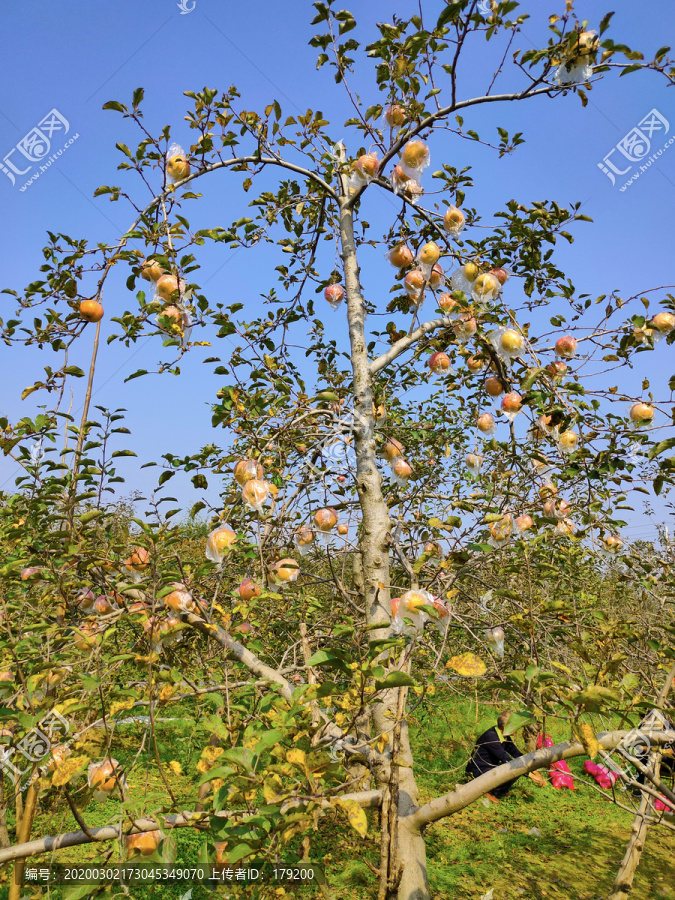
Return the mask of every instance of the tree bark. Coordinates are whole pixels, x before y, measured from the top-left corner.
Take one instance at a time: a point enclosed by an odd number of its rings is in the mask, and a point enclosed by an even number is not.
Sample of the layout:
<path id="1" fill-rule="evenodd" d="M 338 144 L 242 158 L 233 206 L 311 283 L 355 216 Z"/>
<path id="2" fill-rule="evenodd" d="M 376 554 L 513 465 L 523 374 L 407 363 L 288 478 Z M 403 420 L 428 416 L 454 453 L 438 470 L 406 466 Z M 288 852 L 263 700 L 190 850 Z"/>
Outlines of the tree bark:
<path id="1" fill-rule="evenodd" d="M 391 524 L 387 505 L 382 494 L 381 479 L 377 464 L 373 407 L 372 375 L 365 332 L 365 303 L 360 283 L 351 205 L 342 196 L 340 208 L 340 234 L 350 340 L 355 415 L 354 438 L 357 466 L 357 489 L 362 515 L 361 531 L 359 544 L 364 600 L 367 624 L 383 626 L 369 633 L 374 641 L 390 632 L 390 579 L 389 550 L 391 543 Z M 405 710 L 397 717 L 401 688 L 387 692 L 373 709 L 372 719 L 374 735 L 392 734 L 399 717 L 397 741 L 390 740 L 374 765 L 375 781 L 383 796 L 381 819 L 383 841 L 380 876 L 382 896 L 399 900 L 429 900 L 424 842 L 420 830 L 406 824 L 417 808 L 419 794 L 413 772 Z M 392 763 L 397 770 L 392 785 Z M 394 742 L 398 750 L 394 759 Z"/>

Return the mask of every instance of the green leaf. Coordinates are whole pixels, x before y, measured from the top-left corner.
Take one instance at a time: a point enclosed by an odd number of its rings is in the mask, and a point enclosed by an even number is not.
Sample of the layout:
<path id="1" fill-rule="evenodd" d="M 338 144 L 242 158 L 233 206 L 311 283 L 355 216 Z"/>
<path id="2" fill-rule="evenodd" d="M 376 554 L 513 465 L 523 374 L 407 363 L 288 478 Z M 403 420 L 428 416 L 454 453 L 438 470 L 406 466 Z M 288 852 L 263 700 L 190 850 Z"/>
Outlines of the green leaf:
<path id="1" fill-rule="evenodd" d="M 675 447 L 675 438 L 670 438 L 656 444 L 649 452 L 648 457 L 651 460 L 665 451 Z"/>
<path id="2" fill-rule="evenodd" d="M 122 450 L 114 451 L 111 458 L 124 457 L 129 457 L 127 456 L 135 457 L 138 455 L 130 450 L 126 449 Z"/>
<path id="3" fill-rule="evenodd" d="M 376 681 L 376 688 L 378 690 L 408 686 L 414 686 L 416 682 L 410 675 L 404 672 L 396 671 L 390 673 L 382 680 Z"/>
<path id="4" fill-rule="evenodd" d="M 122 112 L 127 112 L 127 107 L 117 101 L 109 101 L 103 104 L 102 109 L 106 110 L 107 109 Z"/>

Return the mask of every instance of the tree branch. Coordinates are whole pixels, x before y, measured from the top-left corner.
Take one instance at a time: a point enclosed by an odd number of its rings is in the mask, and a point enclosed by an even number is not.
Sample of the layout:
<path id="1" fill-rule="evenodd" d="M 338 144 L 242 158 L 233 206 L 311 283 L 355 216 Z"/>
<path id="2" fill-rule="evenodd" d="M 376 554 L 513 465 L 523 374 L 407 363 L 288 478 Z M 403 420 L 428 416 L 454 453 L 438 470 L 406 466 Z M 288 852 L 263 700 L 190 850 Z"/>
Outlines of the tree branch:
<path id="1" fill-rule="evenodd" d="M 451 327 L 454 320 L 447 318 L 439 318 L 427 322 L 420 325 L 417 329 L 396 342 L 383 354 L 371 362 L 370 367 L 371 376 L 387 366 L 395 359 L 401 355 L 418 341 L 423 336 L 433 331 L 443 327 Z"/>
<path id="2" fill-rule="evenodd" d="M 461 810 L 488 792 L 510 780 L 541 768 L 549 767 L 554 762 L 583 755 L 587 752 L 580 742 L 565 742 L 549 748 L 543 748 L 506 763 L 475 779 L 466 784 L 459 785 L 451 792 L 441 797 L 433 799 L 415 812 L 411 817 L 413 827 L 421 829 L 432 823 Z M 606 750 L 614 750 L 630 732 L 626 731 L 603 732 L 597 736 L 600 746 Z M 675 732 L 654 732 L 650 730 L 647 735 L 653 743 L 667 743 L 675 739 Z"/>

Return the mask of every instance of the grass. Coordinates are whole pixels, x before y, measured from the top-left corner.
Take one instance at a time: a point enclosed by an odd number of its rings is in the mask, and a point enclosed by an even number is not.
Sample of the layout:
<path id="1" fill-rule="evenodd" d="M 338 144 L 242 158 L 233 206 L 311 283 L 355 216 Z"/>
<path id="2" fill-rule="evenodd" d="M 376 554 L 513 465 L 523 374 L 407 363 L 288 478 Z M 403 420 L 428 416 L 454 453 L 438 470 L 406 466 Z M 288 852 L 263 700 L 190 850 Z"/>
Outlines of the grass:
<path id="1" fill-rule="evenodd" d="M 492 888 L 495 900 L 596 900 L 608 894 L 630 833 L 632 815 L 608 802 L 588 785 L 578 782 L 576 791 L 556 791 L 552 787 L 538 788 L 527 779 L 521 779 L 504 802 L 486 807 L 480 802 L 429 828 L 426 837 L 431 895 L 436 900 L 477 900 Z M 447 791 L 463 778 L 464 765 L 475 736 L 495 721 L 494 711 L 474 704 L 439 695 L 417 711 L 410 725 L 422 802 Z M 325 816 L 312 839 L 312 859 L 324 862 L 334 900 L 371 900 L 377 893 L 375 876 L 365 861 L 378 865 L 377 816 L 371 813 L 369 835 L 360 839 L 339 814 Z M 630 900 L 675 900 L 675 833 L 663 828 L 651 829 Z M 185 774 L 170 778 L 180 808 L 194 808 L 197 757 L 191 741 L 194 723 L 186 721 L 158 724 L 158 742 L 161 761 L 179 760 Z M 139 805 L 164 795 L 152 752 L 145 749 L 131 782 L 131 799 Z M 54 834 L 77 827 L 68 809 L 62 805 L 42 812 L 35 825 L 34 834 Z M 174 831 L 177 861 L 196 862 L 206 836 L 184 829 Z M 188 886 L 165 885 L 156 887 L 134 886 L 128 895 L 137 900 L 178 900 Z M 91 826 L 106 824 L 114 815 L 116 802 L 91 803 L 83 815 Z M 124 751 L 116 753 L 121 762 L 129 764 L 137 752 L 143 729 L 126 725 Z M 313 889 L 294 890 L 268 887 L 260 893 L 229 892 L 231 896 L 270 898 L 314 895 Z M 90 860 L 95 856 L 90 845 L 66 851 L 68 862 Z M 211 892 L 196 886 L 191 900 L 228 896 L 226 889 Z M 68 895 L 58 889 L 24 896 L 68 900 Z M 582 776 L 583 759 L 570 762 L 575 775 Z M 566 739 L 567 734 L 548 727 L 555 739 Z M 0 900 L 6 900 L 8 888 L 1 886 Z M 170 716 L 181 715 L 174 706 Z"/>

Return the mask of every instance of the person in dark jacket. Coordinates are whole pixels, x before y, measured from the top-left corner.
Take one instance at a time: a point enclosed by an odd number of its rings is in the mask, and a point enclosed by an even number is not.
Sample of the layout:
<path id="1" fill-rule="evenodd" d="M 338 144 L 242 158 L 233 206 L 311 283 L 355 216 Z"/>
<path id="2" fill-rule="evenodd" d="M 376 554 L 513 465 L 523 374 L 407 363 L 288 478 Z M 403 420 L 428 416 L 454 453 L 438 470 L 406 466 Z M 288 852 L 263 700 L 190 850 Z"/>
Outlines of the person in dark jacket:
<path id="1" fill-rule="evenodd" d="M 474 779 L 499 766 L 523 755 L 510 736 L 506 737 L 503 732 L 511 714 L 506 712 L 499 715 L 497 725 L 484 732 L 478 739 L 466 768 L 466 775 Z M 492 792 L 485 795 L 495 802 L 509 793 L 517 778 L 495 787 Z"/>

